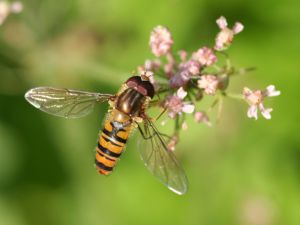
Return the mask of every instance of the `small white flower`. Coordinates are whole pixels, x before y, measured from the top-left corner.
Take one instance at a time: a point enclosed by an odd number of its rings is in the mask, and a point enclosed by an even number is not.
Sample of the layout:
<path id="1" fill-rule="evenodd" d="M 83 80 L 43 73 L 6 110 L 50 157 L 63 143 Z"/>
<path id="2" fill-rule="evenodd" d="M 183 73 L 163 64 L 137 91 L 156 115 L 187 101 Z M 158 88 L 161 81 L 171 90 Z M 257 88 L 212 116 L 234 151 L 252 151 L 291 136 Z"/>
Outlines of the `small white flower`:
<path id="1" fill-rule="evenodd" d="M 265 108 L 263 104 L 263 100 L 267 97 L 272 97 L 280 95 L 280 91 L 275 90 L 275 86 L 274 85 L 270 85 L 264 90 L 257 90 L 253 91 L 246 87 L 244 88 L 243 93 L 245 99 L 248 103 L 250 106 L 247 112 L 247 116 L 250 118 L 255 118 L 257 121 L 258 117 L 258 109 L 259 109 L 263 117 L 267 119 L 271 119 L 271 113 L 273 109 L 271 108 Z"/>
<path id="2" fill-rule="evenodd" d="M 231 43 L 233 39 L 234 35 L 235 35 L 241 32 L 244 28 L 244 27 L 240 22 L 236 22 L 232 29 L 229 29 L 227 26 L 227 21 L 225 17 L 221 16 L 216 22 L 221 30 L 217 35 L 215 42 L 215 46 L 214 48 L 219 51 L 226 49 Z"/>

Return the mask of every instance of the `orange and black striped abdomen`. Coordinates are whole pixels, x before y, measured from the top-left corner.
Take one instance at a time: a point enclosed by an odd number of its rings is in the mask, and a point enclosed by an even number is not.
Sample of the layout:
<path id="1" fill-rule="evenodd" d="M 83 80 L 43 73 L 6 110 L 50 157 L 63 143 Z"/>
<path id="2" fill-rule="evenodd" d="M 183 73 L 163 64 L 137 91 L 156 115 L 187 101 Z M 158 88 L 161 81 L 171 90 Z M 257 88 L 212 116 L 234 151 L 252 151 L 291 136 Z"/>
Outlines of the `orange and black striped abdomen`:
<path id="1" fill-rule="evenodd" d="M 107 175 L 111 173 L 119 158 L 124 148 L 129 135 L 135 126 L 133 126 L 132 121 L 132 117 L 139 116 L 143 106 L 146 100 L 146 96 L 150 96 L 153 97 L 154 89 L 151 83 L 147 81 L 142 81 L 140 77 L 136 76 L 131 78 L 126 82 L 127 88 L 120 93 L 115 101 L 115 106 L 109 112 L 110 116 L 106 119 L 104 127 L 99 137 L 98 144 L 96 152 L 96 159 L 95 161 L 98 172 L 104 175 Z"/>
<path id="2" fill-rule="evenodd" d="M 95 161 L 98 172 L 104 175 L 107 175 L 111 173 L 118 160 L 121 155 L 124 148 L 130 132 L 130 126 L 122 126 L 122 123 L 116 122 L 108 118 L 105 123 L 103 130 L 99 136 L 98 145 L 96 149 L 96 157 Z"/>

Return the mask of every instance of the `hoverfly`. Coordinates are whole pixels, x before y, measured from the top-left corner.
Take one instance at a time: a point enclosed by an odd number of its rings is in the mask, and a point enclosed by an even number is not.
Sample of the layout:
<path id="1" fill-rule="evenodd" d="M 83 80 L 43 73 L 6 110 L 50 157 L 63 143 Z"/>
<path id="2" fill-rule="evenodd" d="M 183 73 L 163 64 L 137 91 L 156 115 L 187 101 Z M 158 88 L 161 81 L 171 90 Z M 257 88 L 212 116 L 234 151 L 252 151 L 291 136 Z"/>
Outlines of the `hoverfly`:
<path id="1" fill-rule="evenodd" d="M 185 173 L 173 153 L 167 147 L 164 135 L 159 132 L 149 117 L 145 114 L 145 110 L 148 108 L 149 104 L 155 93 L 153 85 L 148 81 L 143 79 L 139 76 L 132 76 L 123 84 L 116 95 L 89 92 L 49 87 L 38 87 L 29 90 L 25 95 L 27 101 L 40 110 L 53 115 L 68 118 L 76 118 L 85 116 L 91 112 L 96 104 L 108 101 L 110 107 L 105 120 L 103 130 L 99 132 L 98 144 L 96 148 L 96 155 L 95 162 L 96 168 L 100 174 L 106 175 L 110 174 L 118 161 L 125 147 L 129 135 L 137 128 L 140 132 L 142 136 L 142 143 L 139 147 L 141 157 L 149 171 L 155 176 L 172 191 L 178 194 L 183 194 L 187 191 L 188 183 Z"/>

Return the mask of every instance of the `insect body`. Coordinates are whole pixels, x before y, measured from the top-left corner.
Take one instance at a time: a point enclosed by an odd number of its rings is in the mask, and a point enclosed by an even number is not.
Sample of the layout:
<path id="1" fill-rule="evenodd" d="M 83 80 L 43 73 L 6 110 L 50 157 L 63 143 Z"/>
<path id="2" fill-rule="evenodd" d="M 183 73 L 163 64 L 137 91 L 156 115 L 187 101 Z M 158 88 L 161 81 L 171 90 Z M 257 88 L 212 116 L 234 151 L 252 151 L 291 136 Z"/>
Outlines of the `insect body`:
<path id="1" fill-rule="evenodd" d="M 138 76 L 133 76 L 124 83 L 116 95 L 95 93 L 65 89 L 46 87 L 39 87 L 29 90 L 25 95 L 26 100 L 38 109 L 56 116 L 71 118 L 76 118 L 84 116 L 91 112 L 95 104 L 108 101 L 110 106 L 103 128 L 99 135 L 96 151 L 96 157 L 95 162 L 97 171 L 104 175 L 110 174 L 120 157 L 125 147 L 128 137 L 137 127 L 142 135 L 140 150 L 141 157 L 149 170 L 155 176 L 171 190 L 178 194 L 184 194 L 187 190 L 188 182 L 184 172 L 173 153 L 166 146 L 164 135 L 159 132 L 145 113 L 150 101 L 154 95 L 154 89 L 152 84 L 148 81 L 144 81 Z"/>
<path id="2" fill-rule="evenodd" d="M 136 126 L 135 122 L 138 120 L 147 106 L 148 102 L 154 95 L 154 89 L 150 82 L 146 81 L 142 81 L 140 77 L 132 77 L 126 82 L 126 86 L 122 88 L 115 101 L 115 103 L 111 103 L 112 109 L 109 116 L 107 118 L 103 130 L 99 137 L 98 144 L 96 151 L 96 169 L 102 174 L 106 175 L 111 172 L 122 152 L 125 146 L 128 137 L 131 132 Z"/>

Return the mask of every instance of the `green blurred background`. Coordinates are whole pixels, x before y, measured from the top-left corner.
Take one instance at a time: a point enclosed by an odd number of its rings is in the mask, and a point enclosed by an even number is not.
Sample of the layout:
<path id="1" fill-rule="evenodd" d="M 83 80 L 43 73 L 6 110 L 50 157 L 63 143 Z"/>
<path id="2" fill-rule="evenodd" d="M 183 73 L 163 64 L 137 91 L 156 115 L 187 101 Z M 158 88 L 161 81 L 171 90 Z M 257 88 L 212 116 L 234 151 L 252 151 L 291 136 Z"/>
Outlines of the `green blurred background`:
<path id="1" fill-rule="evenodd" d="M 7 225 L 117 225 L 121 224 L 224 225 L 300 225 L 300 180 L 299 99 L 300 1 L 260 1 L 168 0 L 164 1 L 128 0 L 67 0 L 63 1 L 43 0 L 25 0 L 22 14 L 11 14 L 0 28 L 0 225 Z M 237 36 L 228 52 L 235 66 L 255 66 L 258 70 L 232 80 L 229 90 L 240 93 L 244 85 L 253 88 L 263 88 L 272 83 L 282 92 L 281 96 L 267 101 L 266 105 L 274 108 L 272 121 L 268 121 L 260 117 L 257 121 L 246 118 L 247 104 L 226 98 L 221 122 L 211 128 L 189 121 L 189 129 L 183 133 L 177 152 L 191 183 L 189 191 L 185 196 L 177 196 L 162 185 L 145 169 L 136 149 L 136 135 L 129 141 L 127 150 L 112 176 L 104 177 L 98 175 L 94 167 L 94 150 L 97 137 L 107 106 L 103 105 L 96 108 L 94 113 L 82 119 L 70 120 L 52 117 L 35 109 L 24 100 L 24 93 L 30 88 L 37 86 L 51 86 L 114 93 L 119 87 L 145 59 L 152 58 L 148 45 L 149 34 L 153 27 L 160 24 L 170 27 L 175 41 L 175 50 L 184 49 L 192 51 L 204 45 L 213 46 L 215 36 L 218 31 L 215 21 L 222 14 L 228 19 L 230 27 L 237 20 L 245 24 L 245 30 Z"/>

